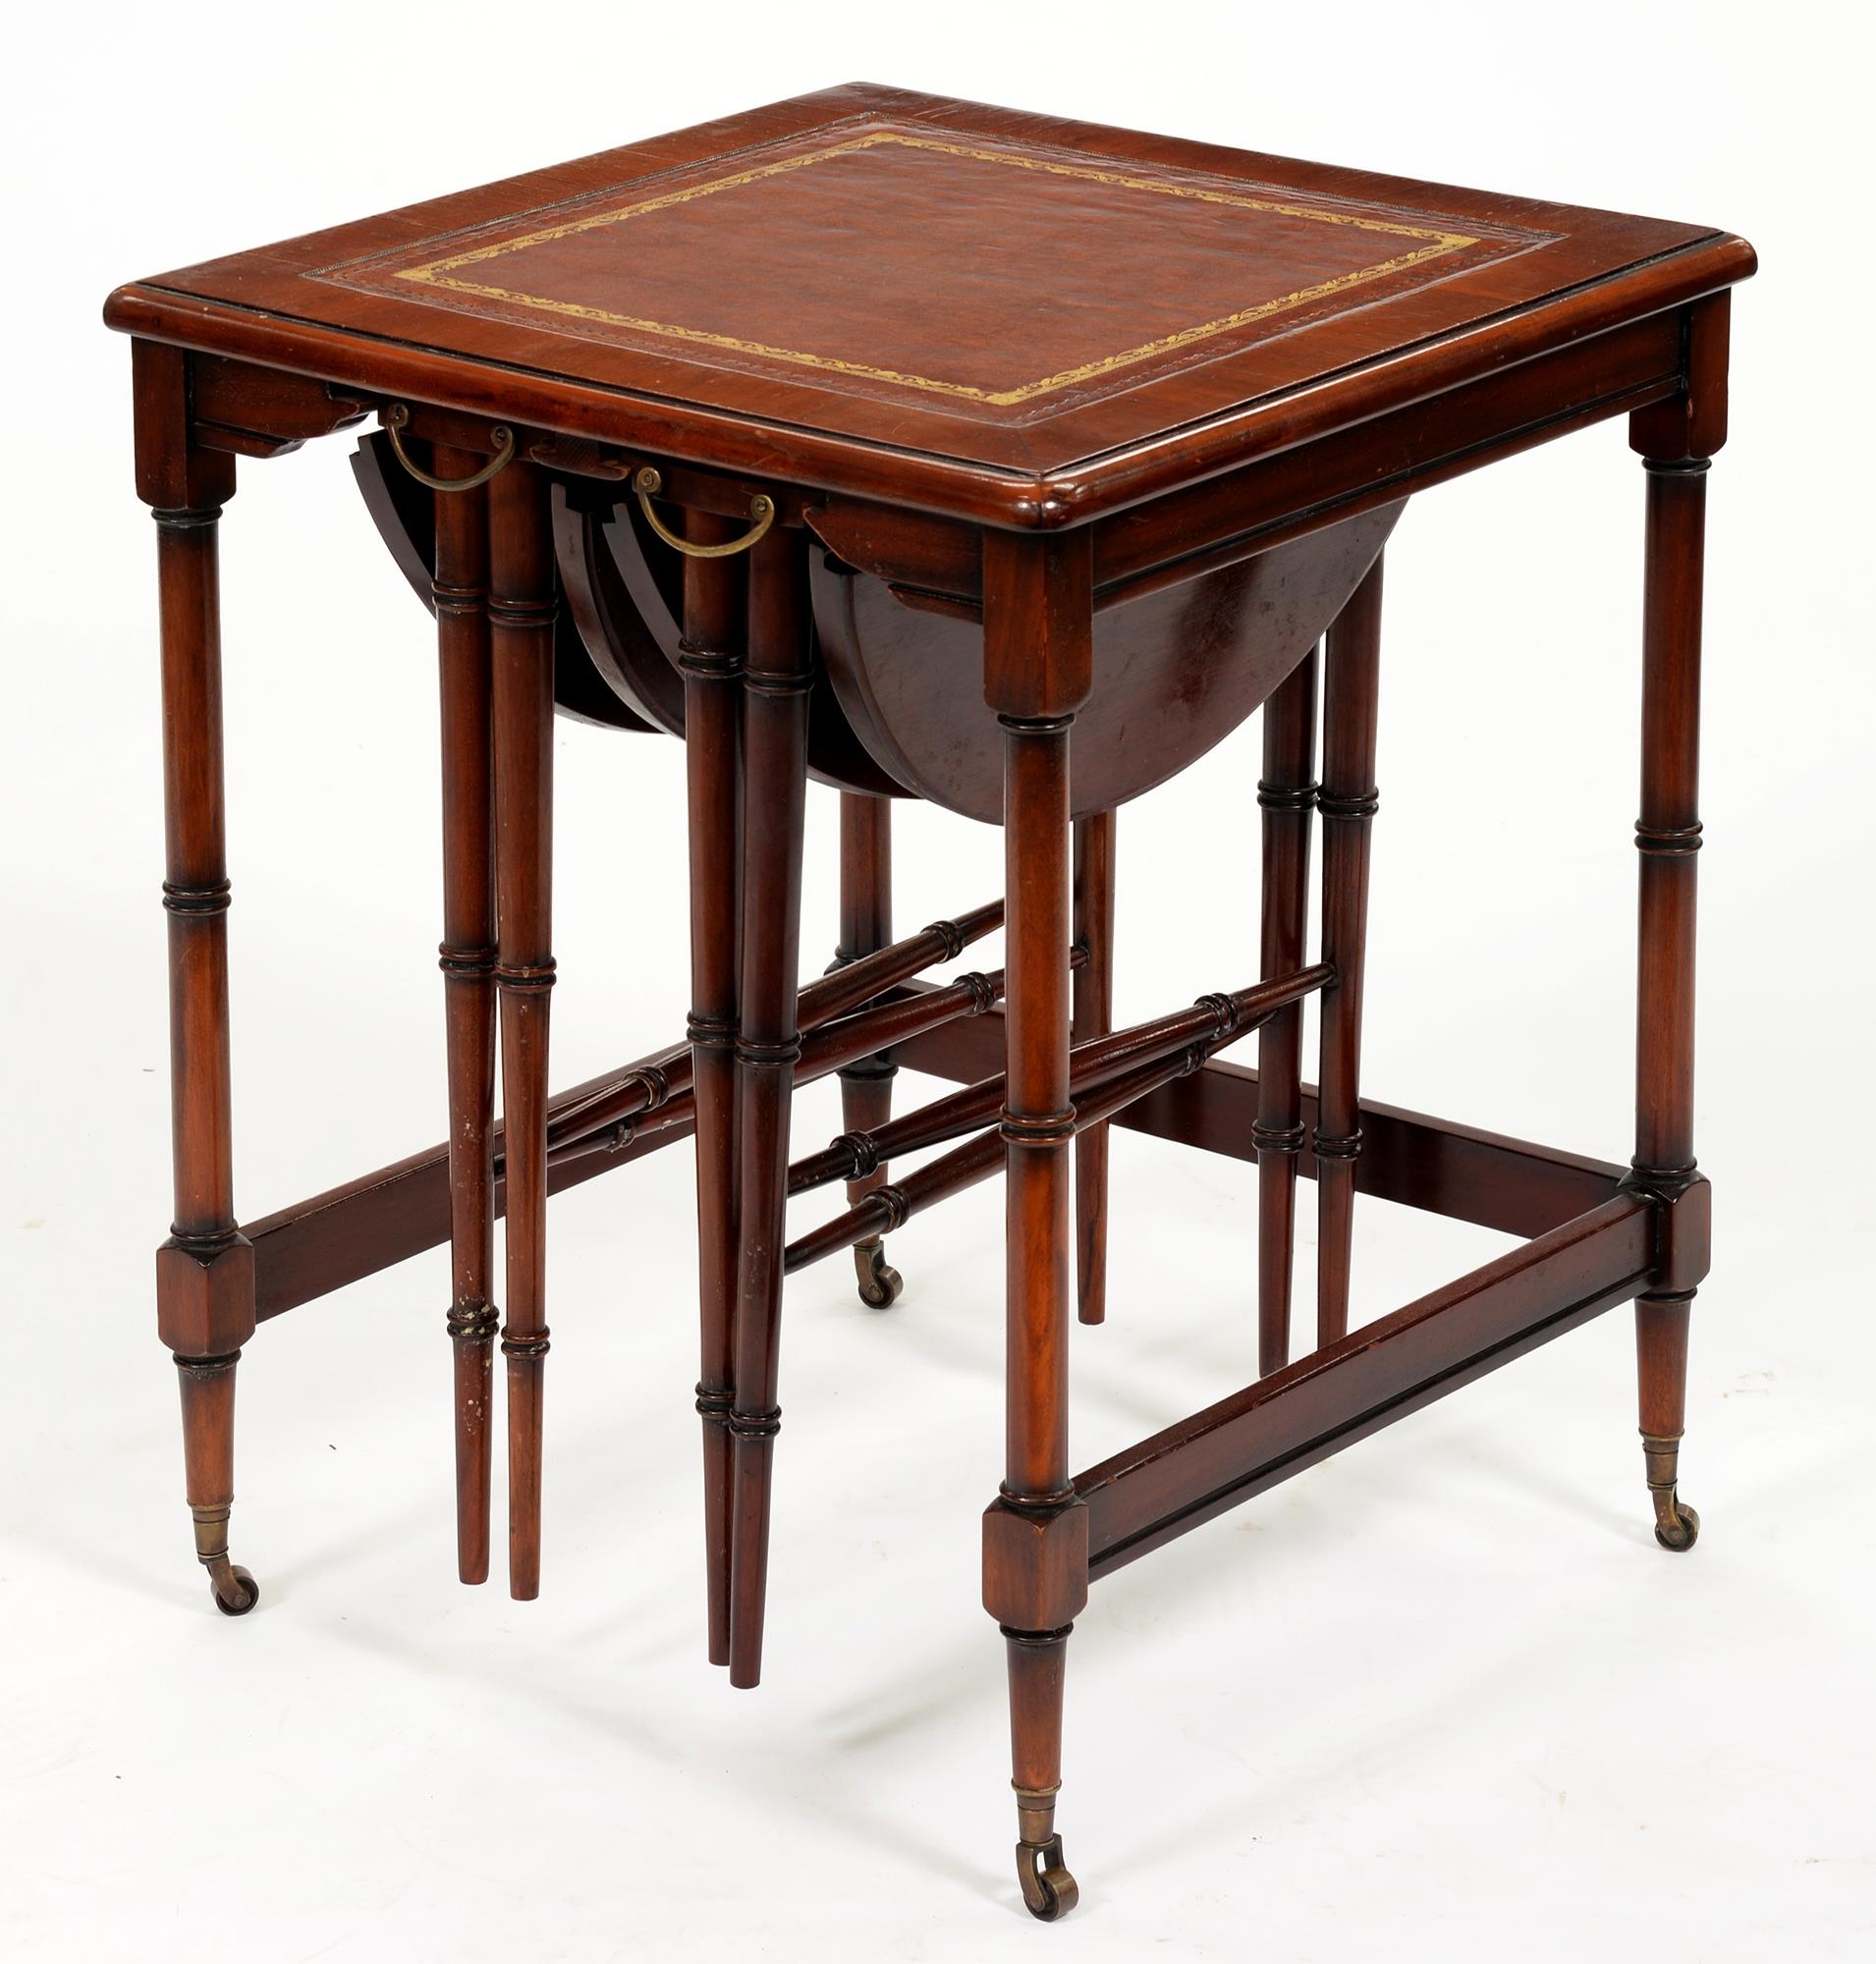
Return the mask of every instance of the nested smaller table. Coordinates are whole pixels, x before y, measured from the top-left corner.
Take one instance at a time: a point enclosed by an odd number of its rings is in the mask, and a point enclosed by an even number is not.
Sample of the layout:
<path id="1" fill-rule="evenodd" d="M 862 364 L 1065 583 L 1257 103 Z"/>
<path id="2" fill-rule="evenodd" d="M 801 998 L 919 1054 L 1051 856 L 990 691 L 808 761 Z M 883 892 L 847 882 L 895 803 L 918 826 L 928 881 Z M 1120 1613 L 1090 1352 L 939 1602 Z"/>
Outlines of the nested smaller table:
<path id="1" fill-rule="evenodd" d="M 1007 1176 L 1007 1463 L 985 1516 L 984 1603 L 1007 1638 L 1022 1895 L 1047 1920 L 1076 1900 L 1056 1826 L 1067 1638 L 1093 1580 L 1618 1302 L 1637 1303 L 1642 1439 L 1659 1541 L 1686 1550 L 1698 1525 L 1676 1492 L 1690 1301 L 1707 1269 L 1709 1202 L 1691 1144 L 1698 675 L 1705 471 L 1725 433 L 1729 288 L 1754 270 L 1750 247 L 1722 232 L 1368 175 L 869 86 L 845 87 L 121 289 L 106 319 L 134 337 L 138 487 L 159 523 L 176 1214 L 158 1258 L 158 1332 L 181 1365 L 190 1507 L 218 1605 L 241 1614 L 256 1591 L 228 1554 L 235 1363 L 260 1321 L 441 1240 L 452 1241 L 459 1560 L 466 1581 L 487 1575 L 493 1342 L 507 1356 L 511 1590 L 538 1589 L 548 1193 L 695 1132 L 710 1656 L 746 1686 L 760 1675 L 784 1273 L 852 1246 L 870 1300 L 897 1294 L 880 1237 L 920 1208 L 996 1172 Z M 1636 1094 L 1632 1163 L 1610 1165 L 1363 1100 L 1358 1077 L 1369 832 L 1374 817 L 1382 547 L 1407 498 L 1447 478 L 1618 414 L 1647 469 Z M 216 529 L 240 459 L 272 457 L 376 413 L 359 467 L 373 512 L 438 617 L 444 758 L 448 1144 L 259 1221 L 236 1213 L 230 1142 Z M 692 998 L 685 1041 L 557 1096 L 549 1093 L 551 720 L 555 708 L 687 741 Z M 1234 1394 L 1078 1474 L 1068 1447 L 1071 1307 L 1102 1320 L 1109 1124 L 1120 1122 L 1258 1165 L 1255 1377 Z M 1114 813 L 1263 710 L 1261 972 L 1128 1031 L 1110 1029 Z M 1349 1330 L 1349 1253 L 1357 1191 L 1510 1231 L 1522 1246 L 1390 1315 Z M 912 936 L 891 935 L 887 811 L 912 795 L 1005 828 L 1006 894 Z M 801 821 L 808 775 L 843 791 L 842 963 L 798 987 Z M 1291 1273 L 1297 1175 L 1317 1183 L 1321 1251 L 1313 1347 L 1292 1360 Z M 836 1068 L 848 1077 L 847 1133 L 791 1164 L 792 1089 Z M 967 1087 L 921 1111 L 889 1117 L 895 1057 Z M 916 977 L 1003 924 L 1007 967 L 937 984 Z M 788 1197 L 846 1179 L 849 1211 L 790 1242 Z M 1321 946 L 1304 947 L 1310 839 L 1323 820 Z M 1320 1082 L 1300 1082 L 1301 1001 L 1321 996 Z M 506 1324 L 494 1309 L 492 1220 L 507 1210 Z M 940 1144 L 952 1149 L 907 1174 L 886 1163 Z M 1255 1031 L 1257 1070 L 1218 1054 Z M 493 1121 L 498 1001 L 504 1116 Z"/>

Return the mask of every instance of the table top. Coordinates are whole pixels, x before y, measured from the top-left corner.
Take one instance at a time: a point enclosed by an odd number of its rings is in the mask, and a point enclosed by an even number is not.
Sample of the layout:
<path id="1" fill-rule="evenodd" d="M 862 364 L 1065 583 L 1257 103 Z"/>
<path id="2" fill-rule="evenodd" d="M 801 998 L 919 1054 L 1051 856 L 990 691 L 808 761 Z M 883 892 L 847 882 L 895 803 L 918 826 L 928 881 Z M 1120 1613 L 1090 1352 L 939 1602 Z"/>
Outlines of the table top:
<path id="1" fill-rule="evenodd" d="M 374 390 L 746 468 L 751 443 L 777 476 L 867 493 L 915 479 L 916 503 L 1019 522 L 1113 506 L 1149 466 L 1173 482 L 1187 455 L 1211 470 L 1358 420 L 1380 401 L 1407 400 L 1721 288 L 1754 269 L 1750 247 L 1720 231 L 1396 179 L 854 83 L 456 195 L 136 283 L 112 296 L 105 318 L 128 331 Z"/>

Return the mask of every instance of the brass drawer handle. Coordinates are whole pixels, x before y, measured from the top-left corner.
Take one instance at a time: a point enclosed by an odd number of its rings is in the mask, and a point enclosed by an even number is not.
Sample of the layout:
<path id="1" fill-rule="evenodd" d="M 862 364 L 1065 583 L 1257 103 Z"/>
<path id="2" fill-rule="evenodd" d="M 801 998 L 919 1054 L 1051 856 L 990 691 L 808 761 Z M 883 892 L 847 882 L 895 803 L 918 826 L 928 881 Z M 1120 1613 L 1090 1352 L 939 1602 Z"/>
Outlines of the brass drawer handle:
<path id="1" fill-rule="evenodd" d="M 505 424 L 494 425 L 490 432 L 495 454 L 485 465 L 469 475 L 453 479 L 441 478 L 420 467 L 405 450 L 400 433 L 410 422 L 409 407 L 401 402 L 389 405 L 382 413 L 382 423 L 388 434 L 395 454 L 405 469 L 418 482 L 437 492 L 458 492 L 476 488 L 488 482 L 512 461 L 515 453 L 515 440 L 512 430 Z"/>
<path id="2" fill-rule="evenodd" d="M 634 480 L 634 487 L 646 521 L 657 537 L 684 556 L 696 559 L 718 559 L 734 556 L 749 549 L 767 533 L 776 516 L 775 502 L 765 494 L 757 493 L 750 499 L 749 516 L 752 522 L 749 530 L 737 539 L 715 545 L 698 545 L 670 530 L 658 518 L 650 501 L 662 488 L 662 478 L 657 469 L 648 465 L 639 469 Z"/>

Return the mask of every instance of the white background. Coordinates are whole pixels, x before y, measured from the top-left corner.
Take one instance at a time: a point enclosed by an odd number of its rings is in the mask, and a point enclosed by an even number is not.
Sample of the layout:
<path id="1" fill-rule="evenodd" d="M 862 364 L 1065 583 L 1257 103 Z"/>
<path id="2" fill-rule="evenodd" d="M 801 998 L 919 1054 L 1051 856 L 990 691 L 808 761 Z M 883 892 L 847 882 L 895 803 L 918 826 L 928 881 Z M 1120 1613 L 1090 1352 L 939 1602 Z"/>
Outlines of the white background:
<path id="1" fill-rule="evenodd" d="M 0 1131 L 0 1952 L 21 1959 L 1186 1958 L 1748 1959 L 1871 1955 L 1871 1591 L 1868 864 L 1867 23 L 1818 7 L 636 7 L 381 5 L 65 9 L 9 28 L 4 576 L 4 1129 Z M 1072 1644 L 1064 1826 L 1083 1907 L 1045 1933 L 1016 1903 L 1000 1644 L 977 1604 L 977 1514 L 1000 1473 L 1000 1195 L 993 1185 L 894 1238 L 905 1302 L 874 1317 L 832 1262 L 789 1291 L 767 1682 L 741 1696 L 702 1661 L 688 1151 L 580 1189 L 554 1207 L 545 1595 L 531 1607 L 453 1581 L 444 1258 L 435 1253 L 263 1330 L 242 1369 L 235 1547 L 265 1592 L 245 1623 L 215 1616 L 191 1557 L 171 1369 L 151 1331 L 150 1255 L 168 1205 L 152 528 L 131 492 L 128 350 L 97 323 L 114 283 L 856 77 L 1401 173 L 1726 225 L 1756 242 L 1765 272 L 1736 298 L 1734 438 L 1711 476 L 1699 1138 L 1718 1195 L 1715 1274 L 1697 1305 L 1684 1487 L 1706 1529 L 1684 1560 L 1654 1549 L 1634 1429 L 1628 1314 L 1611 1317 L 1101 1585 Z M 1366 1081 L 1373 1095 L 1619 1160 L 1628 1157 L 1641 471 L 1610 424 L 1417 500 L 1391 546 Z M 357 503 L 340 439 L 244 473 L 225 530 L 239 1202 L 249 1216 L 429 1143 L 443 1131 L 430 631 Z M 1248 1170 L 1120 1137 L 1112 1323 L 1075 1337 L 1078 1465 L 1244 1382 L 1253 1359 Z M 668 1040 L 685 1005 L 680 747 L 562 724 L 556 1079 L 567 1082 Z M 1254 974 L 1253 728 L 1122 819 L 1119 998 L 1130 1019 Z M 1357 1315 L 1378 1315 L 1495 1251 L 1495 1238 L 1366 1202 L 1357 1228 Z M 929 810 L 902 810 L 898 910 L 908 927 L 996 891 L 996 835 Z M 834 804 L 811 806 L 805 961 L 832 950 Z M 838 1128 L 830 1086 L 803 1100 L 801 1139 Z"/>

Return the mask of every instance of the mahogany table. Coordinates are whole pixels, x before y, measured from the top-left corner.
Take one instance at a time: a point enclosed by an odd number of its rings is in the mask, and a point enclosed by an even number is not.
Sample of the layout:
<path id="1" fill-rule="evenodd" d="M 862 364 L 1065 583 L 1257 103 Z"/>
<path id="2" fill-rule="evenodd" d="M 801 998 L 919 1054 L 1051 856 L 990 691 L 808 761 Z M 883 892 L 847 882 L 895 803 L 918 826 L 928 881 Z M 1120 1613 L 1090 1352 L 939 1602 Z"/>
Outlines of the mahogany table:
<path id="1" fill-rule="evenodd" d="M 871 1301 L 898 1292 L 879 1237 L 919 1208 L 996 1172 L 1007 1175 L 1007 1455 L 985 1521 L 984 1603 L 1007 1638 L 1022 1896 L 1045 1921 L 1076 1900 L 1056 1828 L 1066 1642 L 1092 1581 L 1618 1302 L 1635 1301 L 1646 1475 L 1662 1546 L 1691 1548 L 1698 1520 L 1676 1493 L 1690 1302 L 1708 1265 L 1709 1190 L 1691 1147 L 1697 716 L 1705 471 L 1725 434 L 1729 288 L 1754 271 L 1751 248 L 1726 233 L 1360 173 L 855 84 L 120 289 L 105 318 L 134 338 L 137 486 L 159 525 L 176 1216 L 158 1257 L 158 1333 L 181 1366 L 189 1500 L 217 1605 L 239 1615 L 257 1592 L 228 1554 L 235 1363 L 259 1322 L 446 1238 L 452 1242 L 460 1570 L 487 1575 L 494 1217 L 506 1208 L 511 1590 L 537 1592 L 548 1192 L 695 1132 L 709 1651 L 745 1686 L 760 1674 L 783 1274 L 850 1246 Z M 1626 1169 L 1376 1104 L 1358 1093 L 1365 901 L 1374 790 L 1382 544 L 1412 492 L 1618 413 L 1647 470 L 1635 1137 Z M 273 457 L 376 412 L 359 473 L 381 526 L 437 614 L 443 720 L 450 1142 L 259 1221 L 239 1218 L 232 1189 L 216 534 L 240 458 Z M 1107 1125 L 1118 1122 L 1258 1165 L 1257 1377 L 1241 1391 L 1077 1474 L 1068 1450 L 1069 1335 L 1077 1254 L 1083 1321 L 1102 1318 Z M 686 1041 L 558 1096 L 549 1095 L 551 714 L 565 710 L 688 741 L 693 995 Z M 1127 1031 L 1109 1029 L 1114 811 L 1217 742 L 1263 706 L 1261 977 Z M 1523 1245 L 1386 1317 L 1349 1330 L 1349 1259 L 1357 1191 L 1514 1233 Z M 887 799 L 913 794 L 1005 828 L 1006 895 L 897 942 L 889 929 Z M 802 793 L 811 773 L 845 793 L 842 965 L 798 989 Z M 1321 1252 L 1313 1347 L 1291 1359 L 1290 1293 L 1297 1176 L 1317 1182 Z M 849 1074 L 848 1133 L 790 1165 L 792 1087 L 837 1068 Z M 967 1087 L 896 1120 L 884 1095 L 895 1057 Z M 848 1212 L 789 1243 L 788 1196 L 845 1178 Z M 918 980 L 1002 924 L 1006 971 Z M 1304 958 L 1312 813 L 1324 822 L 1321 947 Z M 1321 997 L 1320 1085 L 1300 1083 L 1302 998 Z M 886 1160 L 957 1140 L 940 1158 L 888 1179 Z M 1257 1071 L 1216 1054 L 1255 1030 Z M 492 1121 L 498 998 L 505 1121 Z"/>

